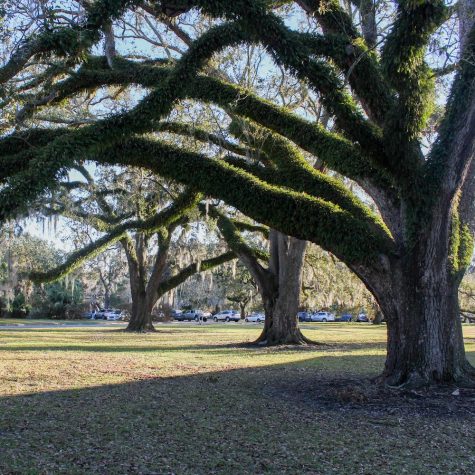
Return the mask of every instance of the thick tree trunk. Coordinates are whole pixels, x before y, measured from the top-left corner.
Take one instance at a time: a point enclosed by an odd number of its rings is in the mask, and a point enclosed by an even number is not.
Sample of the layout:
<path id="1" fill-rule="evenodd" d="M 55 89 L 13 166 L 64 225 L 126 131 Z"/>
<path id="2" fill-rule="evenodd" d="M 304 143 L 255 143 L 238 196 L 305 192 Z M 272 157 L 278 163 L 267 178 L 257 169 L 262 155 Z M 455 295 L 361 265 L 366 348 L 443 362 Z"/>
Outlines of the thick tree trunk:
<path id="1" fill-rule="evenodd" d="M 277 345 L 290 345 L 311 344 L 313 342 L 304 336 L 300 330 L 297 316 L 298 306 L 298 300 L 296 306 L 291 295 L 287 294 L 279 298 L 275 301 L 269 301 L 264 304 L 265 310 L 265 321 L 263 331 L 255 343 L 262 345 L 274 346 Z"/>
<path id="2" fill-rule="evenodd" d="M 138 296 L 133 300 L 132 311 L 131 319 L 125 331 L 138 332 L 152 332 L 156 331 L 153 325 L 152 320 L 151 310 L 147 304 L 147 299 L 146 295 Z"/>
<path id="3" fill-rule="evenodd" d="M 130 279 L 130 284 L 132 299 L 131 319 L 125 331 L 138 332 L 151 332 L 155 331 L 152 321 L 151 309 L 154 307 L 150 305 L 150 297 L 147 293 L 144 283 L 136 273 L 131 272 L 129 277 Z"/>
<path id="4" fill-rule="evenodd" d="M 147 274 L 146 261 L 147 245 L 145 237 L 138 235 L 136 239 L 136 243 L 135 250 L 130 240 L 125 240 L 121 241 L 124 247 L 128 261 L 129 267 L 129 272 L 130 286 L 132 298 L 132 310 L 131 319 L 125 331 L 142 332 L 151 332 L 155 331 L 152 321 L 152 311 L 159 297 L 157 293 L 157 289 L 161 281 L 166 265 L 168 253 L 168 241 L 163 242 L 156 255 L 154 263 L 150 277 L 147 283 Z"/>
<path id="5" fill-rule="evenodd" d="M 273 231 L 271 237 L 271 256 L 270 269 L 276 280 L 277 291 L 273 295 L 263 294 L 263 300 L 266 318 L 263 331 L 255 343 L 265 345 L 294 344 L 312 343 L 300 332 L 297 316 L 300 298 L 303 264 L 306 246 L 306 242 Z"/>
<path id="6" fill-rule="evenodd" d="M 400 257 L 383 261 L 381 267 L 373 273 L 357 272 L 375 297 L 386 319 L 387 325 L 387 357 L 381 381 L 392 386 L 417 387 L 439 384 L 451 384 L 472 385 L 475 372 L 466 359 L 458 302 L 458 288 L 464 269 L 454 270 L 450 256 L 450 232 L 449 217 L 440 211 L 435 213 L 433 223 L 426 226 L 424 233 L 410 251 L 402 252 Z"/>
<path id="7" fill-rule="evenodd" d="M 401 269 L 392 275 L 391 289 L 378 297 L 387 321 L 387 357 L 384 371 L 381 378 L 385 383 L 398 386 L 413 387 L 444 383 L 452 383 L 467 384 L 474 375 L 473 370 L 466 359 L 458 303 L 458 284 L 450 279 L 448 275 L 433 273 L 426 268 L 417 273 L 414 269 L 412 274 Z M 420 275 L 419 279 L 413 277 L 414 273 Z"/>

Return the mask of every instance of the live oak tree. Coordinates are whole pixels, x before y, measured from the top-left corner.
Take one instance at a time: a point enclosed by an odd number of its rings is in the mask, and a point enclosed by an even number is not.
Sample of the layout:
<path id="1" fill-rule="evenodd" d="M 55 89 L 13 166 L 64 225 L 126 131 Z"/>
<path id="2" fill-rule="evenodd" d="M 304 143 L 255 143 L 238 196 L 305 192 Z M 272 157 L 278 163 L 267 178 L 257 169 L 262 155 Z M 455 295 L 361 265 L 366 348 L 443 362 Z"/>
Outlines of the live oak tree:
<path id="1" fill-rule="evenodd" d="M 164 294 L 182 283 L 193 274 L 210 269 L 235 258 L 234 252 L 224 250 L 221 254 L 201 260 L 197 258 L 181 267 L 170 265 L 174 255 L 169 252 L 177 240 L 175 231 L 192 221 L 201 195 L 186 190 L 176 194 L 177 189 L 156 177 L 134 170 L 100 174 L 97 169 L 95 178 L 85 167 L 77 167 L 81 180 L 62 182 L 60 188 L 52 196 L 43 198 L 43 214 L 59 214 L 71 220 L 86 224 L 100 235 L 95 240 L 71 253 L 62 264 L 45 272 L 31 273 L 30 278 L 37 282 L 49 282 L 66 275 L 107 250 L 116 242 L 122 246 L 127 259 L 132 305 L 131 317 L 127 331 L 153 331 L 152 311 L 157 302 Z"/>
<path id="2" fill-rule="evenodd" d="M 25 121 L 41 108 L 105 86 L 140 86 L 148 90 L 133 109 L 119 112 L 73 130 L 61 127 L 11 132 L 0 141 L 2 188 L 0 195 L 0 218 L 5 219 L 23 210 L 43 189 L 53 186 L 58 176 L 78 161 L 89 159 L 103 163 L 140 166 L 226 201 L 254 219 L 296 239 L 312 241 L 337 256 L 359 276 L 384 312 L 388 325 L 388 351 L 382 382 L 410 386 L 446 382 L 474 384 L 474 371 L 465 358 L 456 292 L 473 252 L 475 107 L 475 36 L 472 1 L 462 1 L 460 57 L 445 108 L 437 127 L 436 140 L 428 144 L 423 135 L 434 105 L 434 77 L 427 48 L 436 31 L 454 16 L 454 10 L 439 0 L 401 1 L 393 5 L 395 17 L 388 34 L 377 43 L 366 26 L 361 32 L 336 0 L 302 0 L 291 2 L 264 0 L 237 0 L 233 2 L 206 0 L 146 1 L 146 5 L 158 16 L 173 18 L 194 9 L 221 21 L 198 37 L 178 60 L 132 60 L 109 55 L 105 58 L 90 56 L 90 51 L 113 21 L 144 2 L 104 0 L 89 5 L 83 19 L 72 26 L 52 26 L 24 41 L 0 70 L 0 80 L 7 90 L 30 65 L 30 60 L 44 61 L 44 72 L 23 83 L 25 105 L 17 117 Z M 268 130 L 282 146 L 295 148 L 283 162 L 280 152 L 268 157 L 275 167 L 263 167 L 234 150 L 228 152 L 229 160 L 177 147 L 160 140 L 159 127 L 181 100 L 210 103 Z M 262 44 L 274 62 L 302 81 L 318 96 L 335 125 L 332 132 L 222 79 L 201 74 L 214 54 L 243 43 Z M 317 157 L 329 169 L 359 184 L 376 205 L 376 213 L 337 179 L 310 167 L 303 153 Z M 308 32 L 295 30 L 280 18 L 278 7 L 284 3 L 299 6 L 320 29 Z M 46 58 L 56 58 L 53 66 Z"/>
<path id="3" fill-rule="evenodd" d="M 263 331 L 255 343 L 269 345 L 311 343 L 302 333 L 299 328 L 297 314 L 299 307 L 303 264 L 306 242 L 286 235 L 273 229 L 270 230 L 257 225 L 247 224 L 240 221 L 233 220 L 217 209 L 211 209 L 210 214 L 216 218 L 218 227 L 229 247 L 239 258 L 253 277 L 262 300 L 265 314 L 265 321 Z M 243 235 L 242 230 L 262 233 L 269 239 L 269 254 L 265 253 L 249 245 Z"/>
<path id="4" fill-rule="evenodd" d="M 262 231 L 269 241 L 269 255 L 262 260 L 262 254 L 249 247 L 239 232 L 239 228 L 231 219 L 213 208 L 210 213 L 217 217 L 218 228 L 231 249 L 235 252 L 254 278 L 261 296 L 266 317 L 263 331 L 256 343 L 269 345 L 310 343 L 308 339 L 300 332 L 297 314 L 299 307 L 306 242 L 273 229 L 264 229 L 257 226 L 248 226 L 247 230 Z M 297 159 L 306 164 L 304 159 L 288 141 L 258 126 L 234 117 L 229 126 L 229 130 L 235 138 L 240 139 L 250 163 L 245 164 L 246 168 L 251 167 L 260 173 L 273 173 L 280 166 L 285 170 L 287 163 Z M 227 156 L 224 160 L 229 164 L 235 164 L 242 168 L 242 159 Z M 242 227 L 245 223 L 237 223 Z"/>

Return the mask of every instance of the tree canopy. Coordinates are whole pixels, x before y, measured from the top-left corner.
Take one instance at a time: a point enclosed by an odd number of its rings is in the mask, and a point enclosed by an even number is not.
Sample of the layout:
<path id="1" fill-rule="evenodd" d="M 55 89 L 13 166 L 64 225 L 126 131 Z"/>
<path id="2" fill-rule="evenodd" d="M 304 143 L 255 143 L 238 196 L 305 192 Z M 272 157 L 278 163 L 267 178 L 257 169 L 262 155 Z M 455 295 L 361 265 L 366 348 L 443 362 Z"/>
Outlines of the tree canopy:
<path id="1" fill-rule="evenodd" d="M 336 0 L 273 1 L 269 0 L 177 0 L 173 1 L 97 0 L 66 20 L 54 17 L 14 49 L 0 70 L 5 114 L 21 104 L 12 123 L 7 123 L 0 144 L 3 188 L 0 192 L 0 218 L 5 219 L 27 210 L 29 204 L 46 189 L 52 188 L 69 169 L 88 160 L 103 164 L 142 167 L 230 204 L 255 220 L 298 239 L 312 241 L 340 258 L 363 280 L 387 316 L 389 335 L 385 380 L 395 384 L 472 379 L 473 373 L 465 359 L 457 310 L 457 288 L 473 252 L 473 196 L 475 117 L 475 30 L 470 16 L 463 17 L 455 73 L 447 99 L 437 122 L 435 140 L 428 141 L 425 131 L 434 118 L 437 70 L 429 50 L 430 41 L 453 19 L 457 10 L 441 0 L 386 2 L 387 32 L 378 37 L 374 27 L 379 13 L 365 2 L 356 2 L 357 18 Z M 222 76 L 212 63 L 227 51 L 244 45 L 261 45 L 269 63 L 301 82 L 319 102 L 331 121 L 331 129 Z M 114 39 L 114 24 L 141 9 L 188 45 L 182 54 L 157 57 L 122 54 Z M 41 110 L 76 100 L 81 94 L 101 94 L 110 87 L 135 90 L 135 104 L 125 109 L 118 107 L 106 115 L 69 127 L 45 127 L 41 122 Z M 170 121 L 175 109 L 186 101 L 211 105 L 228 118 L 224 137 L 202 127 Z M 164 133 L 189 136 L 219 148 L 191 149 L 163 138 Z M 209 20 L 196 35 L 180 28 L 179 19 L 186 15 L 195 23 L 197 16 Z M 375 205 L 374 209 L 338 177 L 357 183 Z M 269 137 L 256 148 L 252 139 L 257 129 Z M 325 168 L 311 167 L 308 156 L 316 157 Z M 303 15 L 309 28 L 301 28 L 294 14 Z M 102 40 L 105 56 L 97 55 Z"/>

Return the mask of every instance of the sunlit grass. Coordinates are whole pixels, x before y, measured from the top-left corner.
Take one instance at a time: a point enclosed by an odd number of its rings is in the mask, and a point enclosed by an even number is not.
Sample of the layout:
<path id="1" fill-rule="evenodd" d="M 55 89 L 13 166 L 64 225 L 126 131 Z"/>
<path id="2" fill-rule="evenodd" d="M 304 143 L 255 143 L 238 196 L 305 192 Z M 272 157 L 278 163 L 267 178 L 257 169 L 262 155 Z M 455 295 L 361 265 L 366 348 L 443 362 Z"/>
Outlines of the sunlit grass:
<path id="1" fill-rule="evenodd" d="M 260 327 L 256 325 L 157 325 L 158 332 L 153 334 L 137 335 L 110 328 L 92 329 L 54 329 L 1 331 L 0 347 L 3 363 L 0 372 L 3 394 L 19 394 L 36 390 L 65 389 L 112 383 L 120 383 L 143 378 L 178 376 L 240 368 L 292 363 L 310 366 L 321 366 L 330 372 L 356 372 L 360 374 L 377 372 L 382 363 L 384 354 L 385 328 L 366 325 L 309 324 L 304 326 L 304 334 L 326 346 L 300 349 L 247 348 L 238 346 L 244 342 L 251 342 L 259 335 Z M 341 367 L 337 357 L 351 354 L 357 356 L 370 355 L 379 357 L 375 363 L 364 367 Z M 327 357 L 324 364 L 317 359 L 323 356 Z"/>
<path id="2" fill-rule="evenodd" d="M 382 370 L 385 352 L 385 326 L 327 323 L 302 325 L 305 335 L 324 345 L 299 348 L 259 348 L 242 346 L 258 337 L 261 326 L 237 324 L 200 325 L 192 324 L 157 325 L 158 333 L 141 335 L 125 333 L 116 328 L 69 328 L 0 330 L 0 473 L 336 473 L 413 473 L 473 473 L 474 417 L 468 413 L 463 417 L 430 417 L 397 409 L 383 414 L 371 412 L 371 404 L 352 411 L 344 405 L 331 410 L 315 401 L 321 381 L 328 388 L 333 380 L 374 377 Z M 475 363 L 475 326 L 465 325 L 464 329 L 469 357 Z"/>

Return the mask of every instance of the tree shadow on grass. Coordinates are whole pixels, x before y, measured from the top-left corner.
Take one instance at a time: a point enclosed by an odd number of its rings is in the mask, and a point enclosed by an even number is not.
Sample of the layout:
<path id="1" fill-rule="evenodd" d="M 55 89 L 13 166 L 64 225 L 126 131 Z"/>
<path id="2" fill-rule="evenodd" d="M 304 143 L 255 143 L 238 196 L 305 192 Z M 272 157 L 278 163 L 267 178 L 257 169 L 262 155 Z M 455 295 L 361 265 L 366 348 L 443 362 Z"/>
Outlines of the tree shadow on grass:
<path id="1" fill-rule="evenodd" d="M 383 358 L 372 355 L 344 356 L 334 357 L 326 355 L 291 364 L 258 367 L 165 378 L 155 377 L 152 372 L 147 379 L 113 385 L 0 397 L 0 473 L 194 473 L 355 473 L 354 468 L 364 465 L 365 473 L 373 473 L 380 468 L 382 452 L 392 471 L 383 473 L 397 473 L 406 466 L 408 443 L 416 447 L 411 473 L 424 473 L 424 467 L 434 462 L 433 446 L 443 455 L 434 473 L 470 473 L 475 461 L 463 447 L 463 442 L 474 433 L 475 422 L 469 393 L 454 398 L 450 393 L 410 395 L 374 386 L 367 379 L 377 374 L 374 368 L 382 368 Z M 462 461 L 465 472 L 456 470 Z M 347 372 L 337 377 L 343 367 Z"/>
<path id="2" fill-rule="evenodd" d="M 324 351 L 333 352 L 363 350 L 368 350 L 385 349 L 385 344 L 376 342 L 364 343 L 344 343 L 342 344 L 332 343 L 315 346 L 313 345 L 302 345 L 298 346 L 290 345 L 269 347 L 256 345 L 250 342 L 234 343 L 199 344 L 199 343 L 184 345 L 167 345 L 163 342 L 157 341 L 156 344 L 144 346 L 139 344 L 135 345 L 97 345 L 86 343 L 74 345 L 42 344 L 41 342 L 37 345 L 0 345 L 0 352 L 33 351 L 45 352 L 46 351 L 63 351 L 117 353 L 168 352 L 195 351 L 209 351 L 215 354 L 220 354 L 225 355 L 234 353 L 237 350 L 243 350 L 259 354 L 271 352 L 307 352 Z"/>

